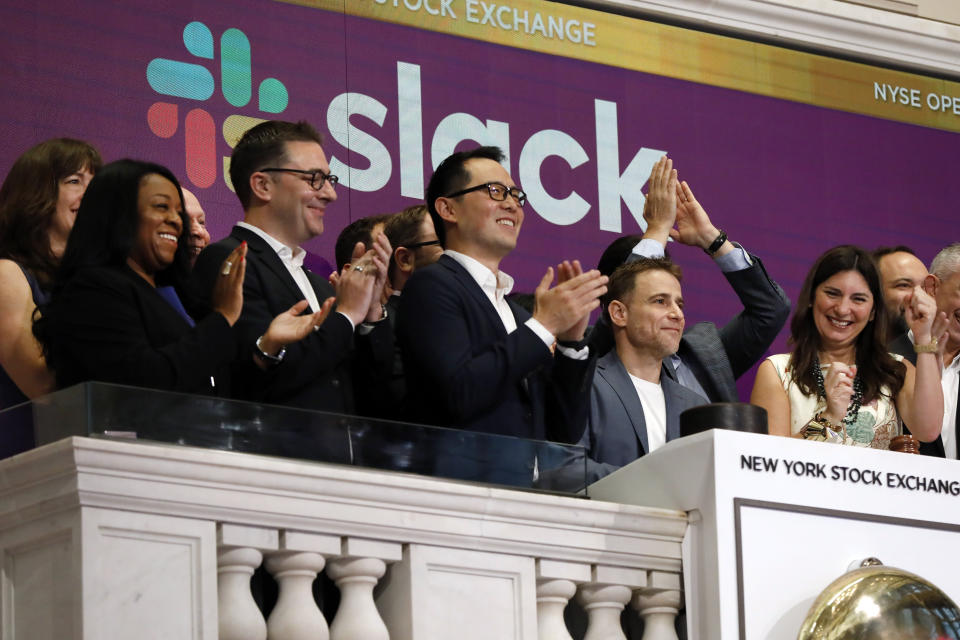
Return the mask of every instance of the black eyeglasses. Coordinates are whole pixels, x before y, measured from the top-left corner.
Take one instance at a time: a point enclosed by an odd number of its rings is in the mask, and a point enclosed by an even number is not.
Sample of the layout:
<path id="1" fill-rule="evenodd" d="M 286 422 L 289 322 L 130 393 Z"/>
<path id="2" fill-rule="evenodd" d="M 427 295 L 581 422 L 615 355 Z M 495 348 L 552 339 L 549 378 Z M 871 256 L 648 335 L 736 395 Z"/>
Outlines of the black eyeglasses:
<path id="1" fill-rule="evenodd" d="M 490 198 L 496 201 L 505 201 L 509 195 L 513 197 L 521 207 L 525 204 L 527 198 L 525 192 L 515 187 L 510 188 L 501 183 L 495 182 L 486 183 L 467 188 L 444 197 L 451 198 L 459 196 L 475 191 L 487 189 Z"/>
<path id="2" fill-rule="evenodd" d="M 402 245 L 408 249 L 414 249 L 427 246 L 436 245 L 440 245 L 440 240 L 436 239 L 432 240 Z"/>
<path id="3" fill-rule="evenodd" d="M 296 173 L 310 176 L 309 181 L 310 186 L 315 190 L 321 190 L 325 181 L 329 181 L 332 187 L 339 183 L 338 176 L 331 174 L 326 174 L 319 170 L 304 170 L 288 168 L 264 168 L 259 170 L 262 172 L 283 172 Z"/>

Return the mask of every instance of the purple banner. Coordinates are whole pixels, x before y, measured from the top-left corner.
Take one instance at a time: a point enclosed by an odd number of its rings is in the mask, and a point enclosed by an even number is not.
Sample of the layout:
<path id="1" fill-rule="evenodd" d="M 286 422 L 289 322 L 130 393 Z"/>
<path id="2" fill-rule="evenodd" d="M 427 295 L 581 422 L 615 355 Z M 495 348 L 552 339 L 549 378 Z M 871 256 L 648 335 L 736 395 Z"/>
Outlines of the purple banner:
<path id="1" fill-rule="evenodd" d="M 666 151 L 718 226 L 762 259 L 793 300 L 809 264 L 826 248 L 839 243 L 911 245 L 926 263 L 940 247 L 957 238 L 954 205 L 960 198 L 960 184 L 953 179 L 956 134 L 466 39 L 332 12 L 264 0 L 224 3 L 171 2 L 163 8 L 141 1 L 119 3 L 94 0 L 83 4 L 8 2 L 0 9 L 0 77 L 6 92 L 0 110 L 0 169 L 5 173 L 16 156 L 41 139 L 65 135 L 91 140 L 109 160 L 129 155 L 169 165 L 204 204 L 213 239 L 223 237 L 242 212 L 223 177 L 223 161 L 230 155 L 231 131 L 250 118 L 308 119 L 329 136 L 324 150 L 342 181 L 338 202 L 327 211 L 326 232 L 306 248 L 331 261 L 336 234 L 353 218 L 398 210 L 418 201 L 434 165 L 451 150 L 479 142 L 499 144 L 509 152 L 511 176 L 531 195 L 518 249 L 502 266 L 517 278 L 519 290 L 532 290 L 548 264 L 572 257 L 594 266 L 603 248 L 621 233 L 639 233 L 643 199 L 640 193 L 653 162 Z M 688 323 L 705 319 L 724 322 L 739 305 L 719 273 L 701 251 L 679 246 L 670 250 L 684 268 Z"/>

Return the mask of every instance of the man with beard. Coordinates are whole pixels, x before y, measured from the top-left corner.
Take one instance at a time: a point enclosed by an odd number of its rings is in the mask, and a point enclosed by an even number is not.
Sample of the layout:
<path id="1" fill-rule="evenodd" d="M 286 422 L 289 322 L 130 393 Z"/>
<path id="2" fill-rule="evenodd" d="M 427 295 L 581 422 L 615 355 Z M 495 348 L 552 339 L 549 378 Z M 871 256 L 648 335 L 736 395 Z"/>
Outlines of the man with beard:
<path id="1" fill-rule="evenodd" d="M 904 318 L 904 305 L 917 285 L 922 285 L 927 275 L 927 269 L 910 248 L 902 245 L 894 247 L 882 247 L 875 250 L 872 254 L 880 272 L 885 305 L 890 319 L 890 340 L 892 341 L 907 333 L 907 327 Z"/>
<path id="2" fill-rule="evenodd" d="M 939 317 L 933 328 L 934 342 L 929 345 L 916 345 L 910 331 L 903 333 L 890 344 L 889 349 L 915 363 L 917 354 L 928 348 L 935 348 L 942 356 L 941 382 L 943 391 L 944 412 L 941 436 L 931 443 L 921 443 L 920 452 L 927 455 L 957 459 L 960 436 L 960 414 L 957 409 L 960 398 L 960 316 L 960 242 L 945 247 L 935 257 L 922 283 L 924 290 L 936 300 Z M 937 329 L 946 323 L 946 330 L 942 333 Z"/>

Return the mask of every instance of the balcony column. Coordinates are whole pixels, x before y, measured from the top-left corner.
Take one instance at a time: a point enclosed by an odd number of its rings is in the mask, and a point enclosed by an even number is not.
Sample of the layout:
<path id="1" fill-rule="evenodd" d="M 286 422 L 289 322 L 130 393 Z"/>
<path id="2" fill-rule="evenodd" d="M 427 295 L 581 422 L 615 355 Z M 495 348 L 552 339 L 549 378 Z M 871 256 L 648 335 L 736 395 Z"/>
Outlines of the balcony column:
<path id="1" fill-rule="evenodd" d="M 327 567 L 327 573 L 341 592 L 340 604 L 331 626 L 331 640 L 389 640 L 389 634 L 374 601 L 373 590 L 380 578 L 385 574 L 387 562 L 396 562 L 402 559 L 402 544 L 348 537 L 343 539 L 340 557 L 330 560 Z"/>
<path id="2" fill-rule="evenodd" d="M 277 582 L 279 591 L 277 603 L 271 612 L 267 624 L 270 640 L 329 640 L 328 625 L 313 596 L 312 585 L 325 565 L 324 555 L 333 555 L 339 552 L 341 539 L 337 536 L 284 530 L 280 533 L 279 550 L 267 556 L 266 567 Z"/>
<path id="3" fill-rule="evenodd" d="M 680 575 L 650 571 L 647 587 L 636 592 L 632 601 L 632 606 L 644 620 L 644 631 L 643 640 L 678 640 L 675 627 L 676 617 L 683 603 Z"/>
<path id="4" fill-rule="evenodd" d="M 277 530 L 223 523 L 218 525 L 217 532 L 218 558 L 218 627 L 220 640 L 267 640 L 267 625 L 251 593 L 250 580 L 255 570 L 262 562 L 262 550 L 277 548 Z"/>
<path id="5" fill-rule="evenodd" d="M 588 616 L 588 626 L 583 640 L 627 640 L 619 620 L 624 607 L 630 600 L 633 589 L 647 586 L 646 572 L 641 570 L 595 565 L 592 571 L 591 581 L 581 586 L 577 597 Z"/>
<path id="6" fill-rule="evenodd" d="M 543 559 L 538 559 L 536 563 L 537 589 L 537 612 L 538 640 L 572 640 L 564 619 L 564 611 L 570 599 L 576 592 L 577 584 L 589 581 L 591 576 L 591 565 Z"/>

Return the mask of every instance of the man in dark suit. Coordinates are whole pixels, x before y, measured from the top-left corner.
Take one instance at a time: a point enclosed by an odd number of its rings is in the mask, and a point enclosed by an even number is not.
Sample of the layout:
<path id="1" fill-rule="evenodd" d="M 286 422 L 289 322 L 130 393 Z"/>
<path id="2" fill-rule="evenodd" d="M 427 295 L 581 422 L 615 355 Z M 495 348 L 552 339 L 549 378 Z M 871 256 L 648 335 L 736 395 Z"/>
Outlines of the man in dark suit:
<path id="1" fill-rule="evenodd" d="M 593 482 L 679 436 L 679 415 L 686 409 L 704 404 L 708 400 L 664 374 L 666 358 L 678 350 L 684 327 L 683 302 L 680 281 L 680 269 L 666 258 L 643 259 L 628 263 L 614 272 L 604 301 L 612 330 L 615 348 L 599 359 L 592 386 L 590 411 L 587 429 L 579 444 L 585 447 L 587 456 L 587 483 Z"/>
<path id="2" fill-rule="evenodd" d="M 421 204 L 408 207 L 388 217 L 383 230 L 393 250 L 388 271 L 388 278 L 390 293 L 386 302 L 391 330 L 395 332 L 397 323 L 402 292 L 406 283 L 415 271 L 437 261 L 443 251 L 426 205 Z M 395 411 L 400 410 L 396 415 L 402 415 L 406 396 L 406 378 L 403 367 L 401 352 L 397 341 L 390 379 L 387 386 L 390 407 Z"/>
<path id="3" fill-rule="evenodd" d="M 680 182 L 669 158 L 663 157 L 654 167 L 648 182 L 649 188 L 644 214 L 648 226 L 643 236 L 620 237 L 607 248 L 598 266 L 600 272 L 608 274 L 625 262 L 646 258 L 663 257 L 668 237 L 684 245 L 701 247 L 715 262 L 743 304 L 743 310 L 721 328 L 710 322 L 697 323 L 685 331 L 677 352 L 664 359 L 664 374 L 711 402 L 738 402 L 736 381 L 763 357 L 789 316 L 790 302 L 781 287 L 770 278 L 759 258 L 748 253 L 715 227 L 686 182 Z M 611 349 L 612 341 L 608 320 L 604 315 L 589 338 L 600 356 Z"/>
<path id="4" fill-rule="evenodd" d="M 960 402 L 960 243 L 953 243 L 940 251 L 931 263 L 930 272 L 923 280 L 923 289 L 936 300 L 938 313 L 944 313 L 947 319 L 946 338 L 940 337 L 936 344 L 943 361 L 941 380 L 944 397 L 944 414 L 941 435 L 931 443 L 921 443 L 920 452 L 927 455 L 957 459 L 960 440 L 960 412 L 957 407 Z M 908 331 L 892 341 L 888 349 L 916 364 L 916 351 L 912 334 Z"/>
<path id="5" fill-rule="evenodd" d="M 233 248 L 245 241 L 248 247 L 243 295 L 243 311 L 237 324 L 242 345 L 263 363 L 264 374 L 255 376 L 236 370 L 232 382 L 234 397 L 310 409 L 351 413 L 357 408 L 363 411 L 378 400 L 371 386 L 357 381 L 389 367 L 392 354 L 392 335 L 385 323 L 380 322 L 384 314 L 380 302 L 390 249 L 382 233 L 374 243 L 374 249 L 360 255 L 361 246 L 350 269 L 340 274 L 336 292 L 329 283 L 302 267 L 305 252 L 300 245 L 324 231 L 324 217 L 327 207 L 336 200 L 337 177 L 331 175 L 318 132 L 306 122 L 267 121 L 250 129 L 238 142 L 231 155 L 230 178 L 244 210 L 244 221 L 237 224 L 226 238 L 204 249 L 193 271 L 200 292 L 208 295 L 221 272 L 221 263 Z M 270 344 L 262 337 L 273 316 L 306 298 L 312 311 L 330 308 L 336 295 L 336 309 L 308 338 L 291 345 Z"/>
<path id="6" fill-rule="evenodd" d="M 429 182 L 426 203 L 445 252 L 435 264 L 416 270 L 403 289 L 397 334 L 402 347 L 412 419 L 432 424 L 530 438 L 575 442 L 582 431 L 586 414 L 590 370 L 589 349 L 580 347 L 590 311 L 599 305 L 599 298 L 605 291 L 606 278 L 595 271 L 580 273 L 579 263 L 562 263 L 558 268 L 559 284 L 551 288 L 553 269 L 549 267 L 536 292 L 536 312 L 532 315 L 505 300 L 514 280 L 499 269 L 500 261 L 514 249 L 524 216 L 522 207 L 526 198 L 501 164 L 503 155 L 497 147 L 484 147 L 454 154 L 441 163 Z"/>

